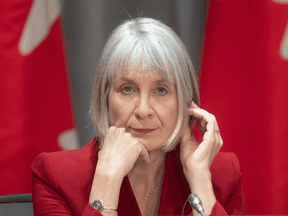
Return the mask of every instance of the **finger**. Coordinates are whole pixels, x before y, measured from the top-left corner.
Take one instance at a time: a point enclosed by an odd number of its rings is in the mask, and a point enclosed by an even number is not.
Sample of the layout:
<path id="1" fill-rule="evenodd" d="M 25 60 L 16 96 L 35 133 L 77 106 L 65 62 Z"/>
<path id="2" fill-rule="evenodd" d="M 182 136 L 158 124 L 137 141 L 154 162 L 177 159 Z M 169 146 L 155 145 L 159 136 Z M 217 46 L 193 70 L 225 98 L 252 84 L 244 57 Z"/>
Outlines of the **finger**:
<path id="1" fill-rule="evenodd" d="M 215 118 L 215 130 L 216 132 L 220 132 L 220 131 L 217 120 Z"/>
<path id="2" fill-rule="evenodd" d="M 151 162 L 148 151 L 144 145 L 140 144 L 141 146 L 141 150 L 140 155 L 139 155 L 141 159 L 146 165 L 150 165 Z"/>
<path id="3" fill-rule="evenodd" d="M 223 144 L 223 142 L 222 137 L 221 137 L 219 128 L 218 123 L 215 117 L 214 126 L 215 126 L 214 129 L 214 134 L 215 140 L 213 145 L 213 149 L 211 153 L 211 158 L 210 165 L 211 167 L 211 164 L 217 154 L 221 148 Z"/>
<path id="4" fill-rule="evenodd" d="M 208 122 L 209 121 L 213 121 L 214 125 L 215 123 L 214 127 L 215 129 L 219 129 L 218 126 L 218 124 L 214 115 L 210 113 L 205 110 L 198 108 L 188 108 L 188 114 L 189 114 L 193 115 L 196 119 L 197 120 L 198 118 L 198 121 L 201 120 L 202 125 L 206 125 Z"/>
<path id="5" fill-rule="evenodd" d="M 223 143 L 222 137 L 221 136 L 220 131 L 217 120 L 215 118 L 215 137 L 216 135 L 217 139 L 219 142 L 218 141 L 220 148 L 219 149 L 222 147 Z"/>
<path id="6" fill-rule="evenodd" d="M 205 132 L 203 135 L 203 139 L 204 143 L 210 146 L 213 146 L 213 147 L 211 147 L 212 152 L 213 152 L 214 146 L 214 143 L 219 142 L 217 140 L 215 128 L 215 120 L 216 122 L 215 116 L 211 114 L 204 110 L 200 109 L 192 109 L 192 112 L 191 112 L 196 118 L 201 119 L 201 122 L 206 131 Z"/>
<path id="7" fill-rule="evenodd" d="M 201 118 L 196 117 L 197 115 L 198 114 L 194 115 L 193 112 L 194 109 L 190 108 L 188 108 L 188 114 L 194 117 L 194 119 L 197 123 L 202 134 L 203 135 L 205 133 L 206 129 L 206 123 L 202 121 L 204 120 Z"/>
<path id="8" fill-rule="evenodd" d="M 220 141 L 221 137 L 219 133 L 219 132 L 215 131 L 215 142 L 213 146 L 213 151 L 212 153 L 214 159 L 214 157 L 217 153 L 219 151 L 220 147 L 221 139 Z"/>
<path id="9" fill-rule="evenodd" d="M 199 106 L 195 105 L 197 104 L 193 102 L 195 101 L 192 101 L 191 106 L 191 108 L 196 108 L 200 109 Z"/>
<path id="10" fill-rule="evenodd" d="M 215 116 L 204 110 L 199 108 L 195 108 L 191 109 L 188 109 L 193 116 L 200 121 L 200 124 L 198 123 L 200 127 L 203 127 L 201 131 L 203 133 L 202 131 L 206 132 L 203 135 L 203 139 L 214 139 L 217 143 L 221 143 L 221 138 L 220 133 L 216 131 L 219 128 Z"/>
<path id="11" fill-rule="evenodd" d="M 213 115 L 212 115 L 206 111 L 201 109 L 197 109 L 193 108 L 194 109 L 187 109 L 189 110 L 188 113 L 194 116 L 199 126 L 201 133 L 204 134 L 207 130 L 207 123 L 213 120 Z"/>
<path id="12" fill-rule="evenodd" d="M 217 141 L 217 143 L 216 148 L 215 146 L 217 152 L 220 150 L 223 145 L 223 140 L 220 133 L 219 127 L 217 121 L 215 121 L 215 134 Z"/>
<path id="13" fill-rule="evenodd" d="M 217 131 L 215 135 L 216 139 L 216 140 L 213 146 L 213 150 L 212 150 L 211 154 L 210 167 L 212 163 L 217 154 L 221 148 L 223 144 L 223 141 L 219 133 Z"/>
<path id="14" fill-rule="evenodd" d="M 193 151 L 194 152 L 197 148 L 199 145 L 195 139 L 194 136 L 191 135 L 191 130 L 187 122 L 186 127 L 183 134 L 181 138 L 180 145 L 180 150 L 186 149 L 187 151 L 187 148 Z"/>
<path id="15" fill-rule="evenodd" d="M 199 108 L 192 108 L 194 109 L 189 109 L 191 110 L 191 114 L 197 119 L 195 120 L 201 121 L 201 126 L 205 127 L 206 131 L 203 135 L 203 141 L 201 145 L 199 146 L 202 151 L 205 152 L 210 155 L 211 159 L 210 161 L 210 165 L 220 149 L 222 148 L 223 142 L 222 138 L 220 134 L 219 127 L 217 122 L 215 116 L 204 110 Z M 204 147 L 207 146 L 208 148 Z"/>

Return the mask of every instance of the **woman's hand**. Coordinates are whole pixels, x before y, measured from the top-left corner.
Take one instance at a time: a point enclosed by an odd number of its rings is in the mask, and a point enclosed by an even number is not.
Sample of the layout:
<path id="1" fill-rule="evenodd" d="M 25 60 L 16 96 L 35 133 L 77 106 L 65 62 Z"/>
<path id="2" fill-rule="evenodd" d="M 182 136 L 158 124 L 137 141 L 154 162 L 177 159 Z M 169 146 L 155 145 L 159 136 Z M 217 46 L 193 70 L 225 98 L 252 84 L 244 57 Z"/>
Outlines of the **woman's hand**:
<path id="1" fill-rule="evenodd" d="M 150 160 L 148 152 L 144 145 L 143 145 L 129 133 L 125 131 L 125 128 L 118 128 L 113 126 L 108 129 L 102 148 L 99 152 L 98 157 L 98 162 L 97 167 L 101 169 L 101 167 L 103 172 L 108 172 L 111 174 L 120 176 L 124 178 L 130 171 L 133 167 L 137 159 L 140 157 L 144 163 L 148 165 L 150 164 Z"/>
<path id="2" fill-rule="evenodd" d="M 211 165 L 213 160 L 222 146 L 223 145 L 223 141 L 220 135 L 219 128 L 215 116 L 200 108 L 192 101 L 191 108 L 188 108 L 188 114 L 194 116 L 200 128 L 200 130 L 203 136 L 203 140 L 201 143 L 197 142 L 193 136 L 191 136 L 191 130 L 188 124 L 188 122 L 180 143 L 180 156 L 183 169 L 185 176 L 190 187 L 191 193 L 195 193 L 202 201 L 204 210 L 206 215 L 210 214 L 215 203 L 216 199 L 213 189 L 210 170 Z M 198 215 L 198 213 L 193 209 L 193 215 Z"/>
<path id="3" fill-rule="evenodd" d="M 149 155 L 147 150 L 137 139 L 133 138 L 131 134 L 125 131 L 125 128 L 118 128 L 113 126 L 108 129 L 102 148 L 98 154 L 98 160 L 93 180 L 89 198 L 89 203 L 92 203 L 95 199 L 99 199 L 103 202 L 105 207 L 117 209 L 119 201 L 120 190 L 122 183 L 123 179 L 130 171 L 133 167 L 137 159 L 140 158 L 145 164 L 150 165 L 150 160 Z M 117 215 L 117 212 L 109 210 L 102 209 L 101 212 L 104 215 Z"/>
<path id="4" fill-rule="evenodd" d="M 209 171 L 213 160 L 222 146 L 223 145 L 223 141 L 220 135 L 219 128 L 215 116 L 200 108 L 192 101 L 191 108 L 188 108 L 188 114 L 194 116 L 200 128 L 200 130 L 203 136 L 203 140 L 201 143 L 197 142 L 193 136 L 191 136 L 191 130 L 188 123 L 183 136 L 180 143 L 180 155 L 181 161 L 184 169 L 184 173 L 188 171 L 191 175 L 199 170 L 203 171 L 205 170 Z"/>

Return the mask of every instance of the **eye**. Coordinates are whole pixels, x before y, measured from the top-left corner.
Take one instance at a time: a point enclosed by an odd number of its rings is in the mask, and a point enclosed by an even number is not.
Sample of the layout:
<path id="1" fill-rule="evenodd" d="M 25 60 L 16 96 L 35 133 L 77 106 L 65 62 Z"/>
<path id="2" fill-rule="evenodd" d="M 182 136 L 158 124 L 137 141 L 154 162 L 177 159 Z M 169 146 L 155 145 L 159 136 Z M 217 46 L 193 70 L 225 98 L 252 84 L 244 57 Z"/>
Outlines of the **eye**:
<path id="1" fill-rule="evenodd" d="M 162 87 L 160 87 L 156 89 L 159 90 L 160 88 L 160 91 L 157 91 L 161 94 L 162 94 L 166 93 L 166 89 Z"/>
<path id="2" fill-rule="evenodd" d="M 126 93 L 130 93 L 132 91 L 132 87 L 130 86 L 126 86 L 122 88 L 122 92 L 123 90 L 125 94 L 126 91 Z"/>

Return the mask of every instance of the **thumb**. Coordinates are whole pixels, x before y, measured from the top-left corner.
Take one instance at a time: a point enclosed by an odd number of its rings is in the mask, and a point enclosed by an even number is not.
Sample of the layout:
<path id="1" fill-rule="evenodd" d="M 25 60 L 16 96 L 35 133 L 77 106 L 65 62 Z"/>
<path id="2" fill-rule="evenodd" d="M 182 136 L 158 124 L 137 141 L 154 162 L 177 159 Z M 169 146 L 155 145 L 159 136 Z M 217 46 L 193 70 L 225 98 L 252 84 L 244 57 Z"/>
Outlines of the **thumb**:
<path id="1" fill-rule="evenodd" d="M 180 145 L 182 145 L 188 141 L 193 141 L 195 140 L 193 136 L 191 134 L 191 130 L 188 124 L 187 122 L 186 127 L 184 131 L 183 136 L 182 135 Z"/>
<path id="2" fill-rule="evenodd" d="M 144 145 L 141 144 L 141 150 L 140 155 L 139 155 L 141 159 L 146 165 L 150 165 L 151 162 L 148 151 L 144 146 Z"/>
<path id="3" fill-rule="evenodd" d="M 199 145 L 197 141 L 195 140 L 194 136 L 191 135 L 191 130 L 188 124 L 187 125 L 187 126 L 181 139 L 180 146 L 180 152 L 184 157 L 188 154 L 195 151 Z"/>

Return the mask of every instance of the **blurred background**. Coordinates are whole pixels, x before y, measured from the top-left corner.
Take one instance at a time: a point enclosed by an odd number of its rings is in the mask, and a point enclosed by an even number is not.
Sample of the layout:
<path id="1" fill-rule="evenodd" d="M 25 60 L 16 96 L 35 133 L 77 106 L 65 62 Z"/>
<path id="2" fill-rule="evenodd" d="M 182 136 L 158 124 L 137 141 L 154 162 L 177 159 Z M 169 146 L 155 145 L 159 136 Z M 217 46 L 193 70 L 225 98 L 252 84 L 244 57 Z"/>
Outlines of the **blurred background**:
<path id="1" fill-rule="evenodd" d="M 234 152 L 240 161 L 242 177 L 242 184 L 246 201 L 247 215 L 274 214 L 288 214 L 288 158 L 288 30 L 288 0 L 244 0 L 240 1 L 222 0 L 87 0 L 78 1 L 60 0 L 1 0 L 0 5 L 0 152 L 0 195 L 31 193 L 31 165 L 35 157 L 42 152 L 49 152 L 81 148 L 96 136 L 89 113 L 90 99 L 95 71 L 103 48 L 109 34 L 125 19 L 140 17 L 149 17 L 161 20 L 175 31 L 184 43 L 199 76 L 201 107 L 216 116 L 224 143 L 221 151 Z"/>

